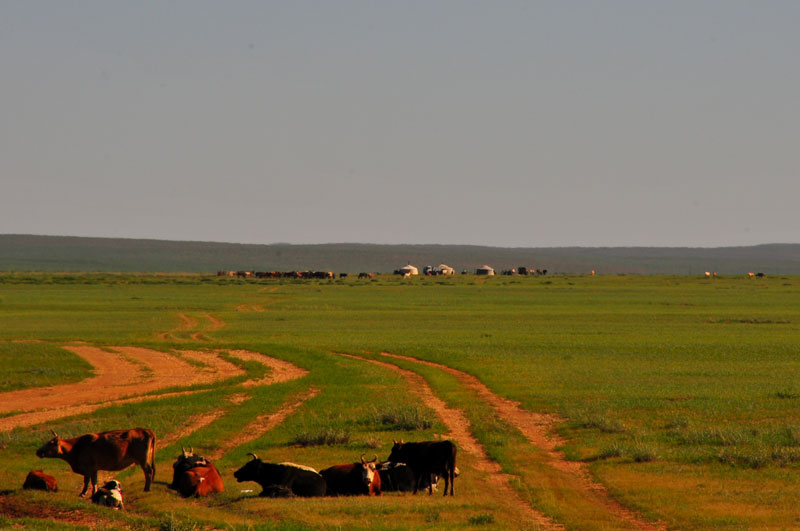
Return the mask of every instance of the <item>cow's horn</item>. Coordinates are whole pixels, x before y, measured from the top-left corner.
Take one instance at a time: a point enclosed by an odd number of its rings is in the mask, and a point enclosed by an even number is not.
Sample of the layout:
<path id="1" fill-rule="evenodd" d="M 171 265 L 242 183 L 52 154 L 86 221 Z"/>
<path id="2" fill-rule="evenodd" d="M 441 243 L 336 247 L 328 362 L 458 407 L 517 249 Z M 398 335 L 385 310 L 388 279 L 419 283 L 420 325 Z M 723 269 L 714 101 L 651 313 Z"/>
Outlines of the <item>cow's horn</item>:
<path id="1" fill-rule="evenodd" d="M 55 438 L 59 438 L 58 434 L 53 430 L 51 428 L 51 431 L 53 434 Z"/>
<path id="2" fill-rule="evenodd" d="M 376 463 L 377 463 L 378 459 L 377 453 L 376 455 L 375 453 L 374 459 L 371 461 L 369 462 Z"/>
<path id="3" fill-rule="evenodd" d="M 366 462 L 364 456 L 366 454 L 362 454 L 361 456 L 361 460 L 362 464 L 366 464 Z"/>
<path id="4" fill-rule="evenodd" d="M 246 454 L 252 456 L 252 460 L 257 460 L 258 458 L 255 454 L 251 452 L 251 453 Z"/>

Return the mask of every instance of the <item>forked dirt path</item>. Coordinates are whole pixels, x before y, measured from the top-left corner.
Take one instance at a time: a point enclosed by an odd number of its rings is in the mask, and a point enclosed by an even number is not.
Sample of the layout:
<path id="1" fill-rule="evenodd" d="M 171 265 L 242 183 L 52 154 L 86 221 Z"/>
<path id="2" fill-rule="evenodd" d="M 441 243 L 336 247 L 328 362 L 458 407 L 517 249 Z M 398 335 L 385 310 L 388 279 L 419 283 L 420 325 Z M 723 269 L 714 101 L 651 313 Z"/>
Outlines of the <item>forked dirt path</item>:
<path id="1" fill-rule="evenodd" d="M 0 414 L 18 412 L 0 419 L 0 431 L 10 430 L 16 427 L 32 425 L 71 415 L 88 413 L 106 405 L 110 401 L 119 404 L 142 401 L 155 398 L 142 395 L 170 387 L 183 387 L 225 380 L 245 373 L 240 368 L 212 353 L 184 351 L 179 355 L 199 361 L 203 366 L 193 365 L 175 355 L 139 347 L 117 347 L 106 350 L 94 346 L 82 345 L 70 345 L 63 347 L 82 357 L 95 367 L 95 376 L 78 383 L 13 391 L 0 394 Z M 191 393 L 191 391 L 161 394 L 157 398 L 164 398 Z"/>
<path id="2" fill-rule="evenodd" d="M 449 437 L 456 441 L 458 448 L 475 456 L 474 467 L 487 474 L 487 480 L 490 484 L 493 496 L 520 514 L 526 523 L 542 529 L 563 529 L 565 528 L 526 503 L 510 485 L 512 479 L 510 475 L 503 473 L 499 464 L 489 459 L 483 447 L 473 436 L 470 427 L 470 423 L 462 411 L 450 408 L 436 395 L 423 377 L 414 372 L 390 363 L 348 354 L 338 353 L 343 356 L 381 366 L 400 374 L 406 379 L 412 392 L 436 412 L 449 431 Z"/>
<path id="3" fill-rule="evenodd" d="M 610 497 L 605 487 L 592 479 L 584 463 L 566 460 L 565 456 L 555 448 L 566 443 L 555 433 L 554 428 L 559 419 L 554 416 L 530 411 L 522 409 L 518 403 L 495 394 L 474 375 L 437 363 L 406 356 L 382 352 L 382 356 L 421 364 L 442 370 L 454 376 L 463 384 L 474 391 L 481 399 L 490 404 L 501 418 L 519 430 L 531 444 L 545 451 L 550 466 L 574 477 L 574 487 L 590 494 L 595 504 L 603 508 L 619 520 L 636 529 L 648 531 L 662 531 L 667 529 L 664 525 L 649 523 Z"/>

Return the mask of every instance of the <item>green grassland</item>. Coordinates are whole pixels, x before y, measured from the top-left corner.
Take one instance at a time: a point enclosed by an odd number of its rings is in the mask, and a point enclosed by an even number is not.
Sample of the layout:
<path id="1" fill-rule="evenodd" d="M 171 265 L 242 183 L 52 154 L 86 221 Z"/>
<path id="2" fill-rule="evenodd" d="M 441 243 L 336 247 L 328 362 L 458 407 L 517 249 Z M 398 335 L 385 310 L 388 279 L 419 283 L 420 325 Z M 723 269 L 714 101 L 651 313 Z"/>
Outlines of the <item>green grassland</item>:
<path id="1" fill-rule="evenodd" d="M 89 377 L 91 368 L 59 345 L 81 340 L 102 346 L 135 345 L 167 350 L 171 348 L 245 349 L 284 359 L 310 371 L 303 379 L 265 387 L 242 387 L 240 378 L 192 395 L 103 408 L 93 413 L 0 433 L 0 481 L 11 491 L 1 494 L 16 504 L 89 514 L 108 527 L 190 529 L 219 526 L 245 529 L 352 528 L 492 528 L 525 527 L 500 501 L 486 492 L 485 476 L 471 470 L 469 454 L 461 451 L 455 499 L 393 494 L 377 499 L 270 500 L 239 491 L 259 486 L 236 484 L 231 475 L 251 451 L 268 460 L 297 462 L 320 468 L 375 453 L 385 460 L 393 439 L 430 440 L 445 430 L 431 410 L 410 393 L 403 378 L 385 368 L 338 355 L 345 352 L 378 359 L 385 351 L 436 362 L 473 374 L 496 393 L 519 402 L 523 408 L 558 415 L 567 458 L 582 461 L 617 500 L 647 518 L 681 529 L 798 528 L 800 483 L 800 277 L 724 277 L 716 279 L 673 276 L 432 277 L 404 280 L 394 277 L 316 281 L 239 280 L 198 275 L 48 274 L 0 274 L 0 392 Z M 33 453 L 53 429 L 64 435 L 142 425 L 164 435 L 181 429 L 192 416 L 221 407 L 226 414 L 180 442 L 159 450 L 157 483 L 151 493 L 141 493 L 142 473 L 134 468 L 121 474 L 130 510 L 120 515 L 99 509 L 76 497 L 80 480 L 62 461 L 39 461 Z M 395 364 L 418 372 L 450 407 L 464 411 L 487 454 L 516 478 L 512 485 L 530 505 L 571 529 L 611 529 L 619 526 L 570 496 L 542 460 L 541 453 L 452 376 L 438 369 L 400 361 Z M 203 452 L 217 448 L 257 416 L 271 411 L 311 386 L 320 391 L 275 429 L 227 454 L 217 462 L 228 490 L 216 498 L 188 502 L 165 490 L 181 442 Z M 21 491 L 26 472 L 37 467 L 56 474 L 63 489 L 54 495 Z M 16 524 L 46 526 L 30 514 L 0 514 L 0 528 Z M 179 313 L 197 319 L 201 342 L 180 328 Z M 326 433 L 338 434 L 336 444 L 296 444 Z M 201 331 L 207 313 L 227 323 L 214 331 Z M 424 420 L 415 424 L 392 419 L 409 416 Z M 238 393 L 252 398 L 245 402 L 227 400 Z M 264 368 L 241 362 L 254 375 Z"/>

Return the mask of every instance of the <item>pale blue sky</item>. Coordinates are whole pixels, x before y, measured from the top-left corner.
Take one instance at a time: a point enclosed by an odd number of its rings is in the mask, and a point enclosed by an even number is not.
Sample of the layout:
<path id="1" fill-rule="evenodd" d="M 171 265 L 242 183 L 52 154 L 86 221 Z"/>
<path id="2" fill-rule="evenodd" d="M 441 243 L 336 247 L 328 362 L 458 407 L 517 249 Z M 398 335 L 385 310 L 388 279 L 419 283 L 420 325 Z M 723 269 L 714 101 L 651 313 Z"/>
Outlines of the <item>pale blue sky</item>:
<path id="1" fill-rule="evenodd" d="M 632 1 L 578 2 L 422 1 L 418 2 L 0 1 L 0 233 L 16 233 L 250 242 L 343 242 L 480 244 L 503 246 L 721 246 L 800 241 L 800 1 Z"/>

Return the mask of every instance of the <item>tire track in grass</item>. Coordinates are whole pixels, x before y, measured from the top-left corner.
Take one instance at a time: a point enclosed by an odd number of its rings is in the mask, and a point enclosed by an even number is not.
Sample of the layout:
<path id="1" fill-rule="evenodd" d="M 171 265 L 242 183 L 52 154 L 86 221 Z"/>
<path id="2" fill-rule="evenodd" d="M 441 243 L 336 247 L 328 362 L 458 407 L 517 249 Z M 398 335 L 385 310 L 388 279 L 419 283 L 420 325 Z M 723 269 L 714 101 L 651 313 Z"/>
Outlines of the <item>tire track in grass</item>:
<path id="1" fill-rule="evenodd" d="M 589 500 L 601 507 L 615 518 L 636 529 L 648 531 L 662 531 L 668 529 L 664 525 L 646 521 L 611 497 L 603 485 L 593 480 L 584 462 L 569 461 L 556 448 L 567 443 L 556 435 L 554 429 L 559 419 L 555 416 L 529 411 L 520 407 L 519 403 L 500 396 L 493 392 L 475 376 L 445 365 L 412 357 L 383 352 L 381 356 L 417 363 L 444 371 L 452 375 L 490 405 L 501 418 L 520 431 L 531 444 L 543 450 L 547 456 L 547 464 L 559 471 L 571 476 L 573 480 L 571 484 L 575 490 L 581 490 Z"/>
<path id="2" fill-rule="evenodd" d="M 319 391 L 315 388 L 310 388 L 306 394 L 289 398 L 276 412 L 259 416 L 255 421 L 242 430 L 238 436 L 225 442 L 223 446 L 205 455 L 210 459 L 218 459 L 231 449 L 259 437 L 279 424 L 295 411 L 304 402 L 317 395 Z M 243 383 L 243 387 L 264 386 L 300 378 L 306 375 L 308 371 L 285 361 L 258 353 L 244 350 L 227 351 L 230 355 L 246 361 L 254 361 L 271 368 L 270 374 L 264 378 L 256 380 L 249 380 Z M 160 445 L 164 447 L 174 443 L 209 425 L 225 414 L 228 410 L 220 408 L 193 417 L 183 428 L 161 439 Z M 239 404 L 251 399 L 245 392 L 230 396 L 229 401 L 233 404 Z M 188 355 L 192 352 L 181 352 Z M 195 353 L 195 355 L 210 353 Z"/>
<path id="3" fill-rule="evenodd" d="M 206 452 L 206 457 L 212 460 L 218 460 L 232 449 L 256 439 L 277 426 L 296 411 L 302 404 L 316 396 L 319 392 L 318 388 L 311 387 L 305 393 L 292 396 L 281 405 L 276 412 L 260 415 L 251 423 L 244 427 L 238 435 L 228 439 L 218 448 L 210 452 Z"/>
<path id="4" fill-rule="evenodd" d="M 198 324 L 197 320 L 185 314 L 177 314 L 180 322 L 176 328 L 165 332 L 156 333 L 155 336 L 159 339 L 165 341 L 180 341 L 184 338 L 179 338 L 175 333 L 187 332 L 196 328 Z"/>
<path id="5" fill-rule="evenodd" d="M 435 411 L 449 431 L 449 437 L 455 440 L 459 449 L 472 454 L 475 459 L 474 468 L 486 473 L 491 492 L 505 503 L 510 505 L 524 518 L 525 522 L 543 529 L 564 529 L 564 527 L 532 507 L 518 495 L 511 485 L 512 476 L 502 472 L 500 465 L 489 458 L 484 448 L 472 434 L 470 422 L 462 411 L 448 407 L 433 391 L 424 378 L 415 372 L 400 367 L 391 363 L 349 354 L 337 353 L 342 356 L 380 366 L 399 374 L 405 378 L 412 393 L 417 395 L 426 405 Z"/>
<path id="6" fill-rule="evenodd" d="M 207 313 L 202 316 L 208 321 L 208 325 L 200 330 L 194 332 L 190 334 L 190 338 L 195 341 L 206 342 L 211 341 L 206 335 L 206 333 L 216 331 L 224 327 L 227 323 L 224 321 Z"/>

